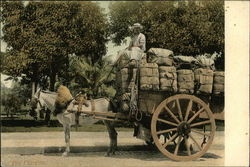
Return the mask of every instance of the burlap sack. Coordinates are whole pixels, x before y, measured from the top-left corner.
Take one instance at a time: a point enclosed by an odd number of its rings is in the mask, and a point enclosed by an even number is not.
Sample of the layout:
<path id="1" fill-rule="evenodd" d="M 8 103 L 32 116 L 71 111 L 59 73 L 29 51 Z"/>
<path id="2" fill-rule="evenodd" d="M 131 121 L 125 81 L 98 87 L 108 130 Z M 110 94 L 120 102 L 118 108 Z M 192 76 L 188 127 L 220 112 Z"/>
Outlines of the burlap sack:
<path id="1" fill-rule="evenodd" d="M 202 93 L 208 94 L 212 93 L 213 81 L 213 71 L 211 69 L 207 69 L 199 68 L 194 71 L 195 77 L 195 81 L 196 93 L 199 94 L 204 94 Z"/>
<path id="2" fill-rule="evenodd" d="M 178 76 L 181 75 L 188 75 L 193 74 L 193 71 L 188 69 L 183 69 L 181 70 L 177 70 Z"/>
<path id="3" fill-rule="evenodd" d="M 159 73 L 158 68 L 154 68 L 153 70 L 152 68 L 152 77 L 159 77 Z"/>
<path id="4" fill-rule="evenodd" d="M 193 94 L 194 92 L 194 90 L 190 89 L 186 89 L 178 88 L 178 92 L 180 93 Z"/>
<path id="5" fill-rule="evenodd" d="M 177 90 L 177 80 L 173 80 L 164 78 L 160 78 L 160 90 L 164 90 L 174 92 L 178 91 Z"/>
<path id="6" fill-rule="evenodd" d="M 214 83 L 219 84 L 224 84 L 224 77 L 222 76 L 215 76 L 214 79 Z"/>
<path id="7" fill-rule="evenodd" d="M 177 74 L 175 73 L 167 73 L 163 72 L 165 73 L 160 73 L 159 76 L 161 78 L 176 79 L 177 81 Z"/>
<path id="8" fill-rule="evenodd" d="M 57 91 L 58 95 L 55 102 L 56 110 L 58 110 L 65 109 L 69 103 L 73 98 L 73 97 L 70 92 L 68 88 L 62 85 L 60 85 Z"/>
<path id="9" fill-rule="evenodd" d="M 175 80 L 168 79 L 164 78 L 160 78 L 160 87 L 177 87 L 177 81 Z"/>
<path id="10" fill-rule="evenodd" d="M 197 94 L 204 94 L 202 93 L 208 94 L 212 93 L 213 85 L 211 84 L 203 84 L 205 85 L 200 85 L 198 89 L 196 91 Z"/>
<path id="11" fill-rule="evenodd" d="M 147 68 L 143 67 L 141 68 L 140 69 L 140 77 L 150 76 L 154 75 L 152 73 L 153 71 L 151 68 Z"/>
<path id="12" fill-rule="evenodd" d="M 173 55 L 173 51 L 167 49 L 159 48 L 150 48 L 147 53 L 152 54 L 158 56 L 164 57 L 168 57 L 172 55 Z"/>
<path id="13" fill-rule="evenodd" d="M 213 94 L 220 94 L 224 93 L 224 84 L 213 84 Z"/>
<path id="14" fill-rule="evenodd" d="M 214 74 L 216 76 L 220 76 L 224 77 L 224 71 L 215 71 Z"/>
<path id="15" fill-rule="evenodd" d="M 159 90 L 159 84 L 152 84 L 152 90 L 156 90 L 155 91 Z"/>
<path id="16" fill-rule="evenodd" d="M 140 89 L 143 90 L 152 90 L 152 85 L 150 84 L 140 84 Z"/>
<path id="17" fill-rule="evenodd" d="M 160 86 L 160 90 L 167 91 L 175 93 L 177 92 L 177 84 L 176 87 L 172 87 L 166 86 L 168 87 Z"/>
<path id="18" fill-rule="evenodd" d="M 200 74 L 199 75 L 195 75 L 195 82 L 199 84 L 211 84 L 212 86 L 213 82 L 213 76 L 209 76 Z"/>
<path id="19" fill-rule="evenodd" d="M 197 61 L 194 57 L 190 56 L 186 56 L 178 55 L 179 56 L 174 56 L 174 59 L 176 63 L 180 63 L 189 64 L 196 63 Z"/>
<path id="20" fill-rule="evenodd" d="M 159 66 L 159 73 L 176 73 L 176 68 L 173 66 Z"/>
<path id="21" fill-rule="evenodd" d="M 190 90 L 194 90 L 194 82 L 178 82 L 178 84 L 177 84 L 179 89 L 185 89 Z"/>
<path id="22" fill-rule="evenodd" d="M 141 65 L 141 68 L 152 68 L 157 69 L 158 67 L 159 66 L 155 63 L 148 63 Z"/>
<path id="23" fill-rule="evenodd" d="M 203 56 L 198 56 L 196 57 L 198 66 L 202 67 L 203 68 L 212 69 L 210 70 L 215 70 L 215 64 L 213 59 Z"/>
<path id="24" fill-rule="evenodd" d="M 178 82 L 185 82 L 186 81 L 187 82 L 194 81 L 194 75 L 192 74 L 188 75 L 178 75 L 177 79 L 178 77 Z"/>
<path id="25" fill-rule="evenodd" d="M 140 65 L 143 65 L 147 63 L 147 57 L 146 53 L 143 53 L 142 56 L 140 63 Z"/>
<path id="26" fill-rule="evenodd" d="M 224 72 L 216 72 L 218 71 L 214 72 L 214 83 L 217 84 L 224 84 Z"/>
<path id="27" fill-rule="evenodd" d="M 195 69 L 194 73 L 196 74 L 194 75 L 199 75 L 200 74 L 209 76 L 213 76 L 213 72 L 214 73 L 212 70 L 208 69 L 198 68 L 199 69 Z"/>
<path id="28" fill-rule="evenodd" d="M 145 64 L 141 67 L 140 68 L 140 77 L 144 77 L 146 76 L 151 77 L 149 76 L 154 77 L 159 77 L 159 75 L 158 66 L 156 64 L 152 64 L 148 63 L 146 64 Z"/>
<path id="29" fill-rule="evenodd" d="M 173 52 L 170 50 L 159 48 L 153 48 L 149 49 L 147 53 L 148 55 L 148 62 L 151 63 L 158 63 L 156 64 L 161 65 L 172 66 L 173 62 Z"/>
<path id="30" fill-rule="evenodd" d="M 159 86 L 159 78 L 157 77 L 153 77 L 149 76 L 151 77 L 141 77 L 140 80 L 140 84 L 143 84 L 154 85 L 152 84 L 157 85 L 158 84 Z"/>

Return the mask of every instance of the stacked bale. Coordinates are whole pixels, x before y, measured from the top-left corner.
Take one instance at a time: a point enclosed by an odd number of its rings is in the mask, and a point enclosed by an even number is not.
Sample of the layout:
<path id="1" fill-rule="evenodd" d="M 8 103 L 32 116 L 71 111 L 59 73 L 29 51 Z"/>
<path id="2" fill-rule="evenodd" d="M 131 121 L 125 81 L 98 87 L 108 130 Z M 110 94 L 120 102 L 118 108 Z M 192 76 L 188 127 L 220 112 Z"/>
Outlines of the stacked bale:
<path id="1" fill-rule="evenodd" d="M 197 66 L 201 67 L 199 68 L 204 68 L 208 69 L 215 70 L 215 64 L 214 59 L 206 57 L 205 55 L 201 55 L 196 57 L 197 61 Z"/>
<path id="2" fill-rule="evenodd" d="M 116 73 L 116 86 L 118 91 L 124 93 L 128 91 L 129 79 L 130 73 L 131 73 L 129 69 L 130 68 L 122 68 L 121 70 Z"/>
<path id="3" fill-rule="evenodd" d="M 213 94 L 217 94 L 216 95 L 220 94 L 224 94 L 224 72 L 221 72 L 217 71 L 215 72 L 214 73 L 214 77 L 213 90 Z"/>
<path id="4" fill-rule="evenodd" d="M 173 66 L 159 66 L 159 70 L 160 86 L 160 90 L 168 91 L 173 92 L 177 92 L 177 77 L 176 68 Z"/>
<path id="5" fill-rule="evenodd" d="M 163 65 L 161 66 L 172 66 L 173 64 L 173 52 L 171 50 L 159 48 L 153 48 L 149 49 L 147 53 L 148 55 L 148 62 L 151 63 L 155 63 L 159 65 L 159 66 Z"/>
<path id="6" fill-rule="evenodd" d="M 171 50 L 159 48 L 152 48 L 147 51 L 148 56 L 148 62 L 151 63 L 156 63 L 159 67 L 158 72 L 159 70 L 159 89 L 161 90 L 175 92 L 177 91 L 177 78 L 176 69 L 173 65 L 173 53 Z"/>
<path id="7" fill-rule="evenodd" d="M 196 93 L 199 94 L 208 94 L 212 93 L 213 83 L 213 71 L 209 69 L 199 68 L 194 71 L 195 81 Z"/>
<path id="8" fill-rule="evenodd" d="M 190 94 L 189 93 L 193 94 L 194 92 L 194 74 L 192 70 L 187 69 L 183 69 L 181 70 L 177 70 L 178 78 L 177 76 L 178 86 L 178 92 L 181 93 L 186 93 Z"/>
<path id="9" fill-rule="evenodd" d="M 143 90 L 159 90 L 159 78 L 158 65 L 155 63 L 146 63 L 140 67 L 140 89 Z"/>
<path id="10" fill-rule="evenodd" d="M 186 56 L 178 55 L 179 56 L 174 56 L 174 60 L 176 68 L 179 69 L 192 69 L 196 66 L 197 62 L 197 61 L 194 57 L 190 56 Z"/>

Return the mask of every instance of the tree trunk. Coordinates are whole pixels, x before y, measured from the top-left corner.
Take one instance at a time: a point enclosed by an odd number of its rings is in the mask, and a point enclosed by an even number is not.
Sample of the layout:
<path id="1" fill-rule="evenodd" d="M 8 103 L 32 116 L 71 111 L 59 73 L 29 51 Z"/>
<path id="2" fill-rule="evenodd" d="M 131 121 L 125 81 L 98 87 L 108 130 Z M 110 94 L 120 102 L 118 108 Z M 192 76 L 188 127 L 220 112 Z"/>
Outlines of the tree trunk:
<path id="1" fill-rule="evenodd" d="M 35 91 L 36 85 L 35 87 L 35 82 L 32 82 L 32 92 L 31 99 L 34 95 L 36 90 Z"/>
<path id="2" fill-rule="evenodd" d="M 56 73 L 51 72 L 53 73 L 50 75 L 50 84 L 49 89 L 50 91 L 54 91 L 54 88 L 56 80 Z"/>

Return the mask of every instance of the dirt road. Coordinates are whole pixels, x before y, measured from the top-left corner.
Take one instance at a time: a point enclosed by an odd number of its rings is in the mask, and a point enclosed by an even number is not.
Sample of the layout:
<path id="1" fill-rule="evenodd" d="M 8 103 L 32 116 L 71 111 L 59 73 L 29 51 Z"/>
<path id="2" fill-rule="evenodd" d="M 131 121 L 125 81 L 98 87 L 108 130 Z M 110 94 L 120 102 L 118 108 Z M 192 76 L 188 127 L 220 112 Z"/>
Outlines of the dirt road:
<path id="1" fill-rule="evenodd" d="M 224 132 L 217 132 L 213 144 L 204 156 L 194 161 L 186 162 L 177 162 L 169 159 L 163 155 L 156 149 L 148 147 L 140 140 L 132 137 L 133 132 L 120 132 L 118 137 L 119 149 L 113 157 L 105 157 L 105 152 L 109 143 L 108 136 L 105 132 L 73 132 L 71 135 L 71 139 L 72 153 L 67 157 L 62 157 L 61 153 L 64 149 L 64 143 L 63 132 L 41 132 L 37 133 L 33 132 L 34 133 L 2 133 L 1 152 L 2 150 L 1 161 L 3 167 L 82 167 L 80 166 L 89 167 L 134 167 L 175 166 L 224 166 Z"/>

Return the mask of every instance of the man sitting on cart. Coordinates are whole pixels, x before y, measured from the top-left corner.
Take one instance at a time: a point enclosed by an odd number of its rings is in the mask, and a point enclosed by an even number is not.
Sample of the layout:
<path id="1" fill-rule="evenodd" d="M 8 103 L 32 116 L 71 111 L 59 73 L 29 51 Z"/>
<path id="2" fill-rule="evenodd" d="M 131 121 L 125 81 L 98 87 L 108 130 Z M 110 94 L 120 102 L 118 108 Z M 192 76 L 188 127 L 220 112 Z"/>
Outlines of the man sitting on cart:
<path id="1" fill-rule="evenodd" d="M 131 41 L 127 49 L 127 52 L 129 56 L 130 60 L 129 64 L 129 68 L 130 72 L 129 73 L 130 75 L 128 79 L 129 83 L 128 90 L 132 91 L 131 92 L 130 105 L 130 117 L 136 117 L 138 110 L 137 106 L 138 86 L 138 75 L 137 77 L 138 69 L 139 65 L 143 54 L 146 49 L 146 40 L 145 35 L 141 33 L 143 27 L 141 24 L 137 23 L 134 24 L 134 25 L 130 27 L 130 29 L 132 32 Z"/>
<path id="2" fill-rule="evenodd" d="M 130 27 L 130 29 L 132 32 L 131 41 L 127 49 L 128 49 L 128 54 L 130 58 L 130 64 L 129 62 L 130 68 L 134 70 L 130 73 L 132 74 L 130 77 L 130 83 L 129 88 L 132 89 L 132 88 L 136 82 L 136 78 L 137 68 L 142 57 L 143 53 L 146 49 L 146 40 L 145 35 L 141 33 L 143 27 L 141 24 L 137 23 L 134 24 L 134 25 Z"/>

